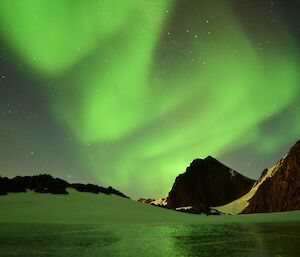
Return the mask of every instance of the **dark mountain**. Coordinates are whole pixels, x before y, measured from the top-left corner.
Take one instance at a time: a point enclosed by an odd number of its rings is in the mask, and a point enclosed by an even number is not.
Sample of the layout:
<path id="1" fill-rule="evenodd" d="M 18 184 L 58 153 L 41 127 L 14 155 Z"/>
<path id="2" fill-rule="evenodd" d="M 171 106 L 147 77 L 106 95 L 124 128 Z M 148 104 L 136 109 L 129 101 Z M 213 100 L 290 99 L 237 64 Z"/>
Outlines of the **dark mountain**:
<path id="1" fill-rule="evenodd" d="M 256 192 L 253 196 L 249 201 L 249 205 L 244 209 L 243 213 L 259 213 L 287 211 L 296 210 L 300 210 L 300 141 L 298 141 L 290 150 L 286 156 L 278 162 L 274 168 L 270 169 L 270 173 L 259 187 Z"/>
<path id="2" fill-rule="evenodd" d="M 26 192 L 27 190 L 31 190 L 38 193 L 66 194 L 68 194 L 67 189 L 71 188 L 75 189 L 80 192 L 101 193 L 108 194 L 114 194 L 119 196 L 129 198 L 122 193 L 111 187 L 106 188 L 91 184 L 81 184 L 79 183 L 71 184 L 61 179 L 57 178 L 53 178 L 52 176 L 45 174 L 42 175 L 31 176 L 27 176 L 21 177 L 22 176 L 17 176 L 11 179 L 4 177 L 0 177 L 0 195 L 6 195 L 7 193 L 20 192 Z"/>
<path id="3" fill-rule="evenodd" d="M 187 171 L 177 177 L 169 194 L 167 201 L 168 208 L 175 209 L 180 207 L 189 206 L 193 207 L 194 212 L 208 212 L 209 207 L 222 205 L 230 202 L 240 197 L 249 191 L 253 185 L 255 181 L 245 177 L 221 163 L 209 155 L 206 159 L 195 159 L 186 170 Z"/>

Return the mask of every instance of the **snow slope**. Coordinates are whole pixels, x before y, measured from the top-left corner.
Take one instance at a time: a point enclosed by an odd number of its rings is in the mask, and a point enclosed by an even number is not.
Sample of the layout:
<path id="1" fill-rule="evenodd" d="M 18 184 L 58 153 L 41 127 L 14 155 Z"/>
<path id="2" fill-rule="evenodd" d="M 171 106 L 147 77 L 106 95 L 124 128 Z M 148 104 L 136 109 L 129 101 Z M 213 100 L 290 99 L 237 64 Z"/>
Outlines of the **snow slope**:
<path id="1" fill-rule="evenodd" d="M 165 220 L 175 221 L 183 215 L 178 216 L 175 212 L 161 208 L 153 207 L 114 195 L 98 194 L 79 192 L 73 189 L 68 189 L 69 195 L 64 195 L 42 194 L 29 191 L 26 193 L 10 193 L 6 196 L 0 196 L 0 222 L 59 223 L 113 223 L 118 222 L 125 223 L 158 222 Z"/>
<path id="2" fill-rule="evenodd" d="M 216 209 L 220 212 L 227 214 L 233 214 L 233 215 L 241 213 L 248 205 L 249 203 L 248 201 L 253 197 L 258 189 L 261 185 L 266 179 L 271 177 L 275 174 L 278 169 L 279 165 L 281 164 L 282 160 L 276 164 L 276 165 L 269 169 L 265 175 L 261 179 L 256 182 L 248 193 L 241 197 L 225 205 L 216 207 L 212 207 L 212 209 Z"/>
<path id="3" fill-rule="evenodd" d="M 300 212 L 296 212 L 269 214 L 240 215 L 236 216 L 229 215 L 217 216 L 211 216 L 187 214 L 148 205 L 113 195 L 86 193 L 81 193 L 73 189 L 69 189 L 69 195 L 63 195 L 43 194 L 31 192 L 23 193 L 10 193 L 5 196 L 0 196 L 0 223 L 37 223 L 82 224 L 103 224 L 114 225 L 118 224 L 122 225 L 131 224 L 183 224 L 224 223 L 249 222 L 300 221 Z"/>

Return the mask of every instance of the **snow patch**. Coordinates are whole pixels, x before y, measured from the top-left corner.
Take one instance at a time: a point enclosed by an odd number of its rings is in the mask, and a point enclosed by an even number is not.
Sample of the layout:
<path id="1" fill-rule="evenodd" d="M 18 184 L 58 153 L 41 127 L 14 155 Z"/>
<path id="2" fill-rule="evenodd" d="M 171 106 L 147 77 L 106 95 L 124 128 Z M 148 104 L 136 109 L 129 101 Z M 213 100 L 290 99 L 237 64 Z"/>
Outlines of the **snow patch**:
<path id="1" fill-rule="evenodd" d="M 279 161 L 276 165 L 269 169 L 265 175 L 259 180 L 255 183 L 248 193 L 238 199 L 235 200 L 227 204 L 222 206 L 212 207 L 213 208 L 220 212 L 227 214 L 238 214 L 242 212 L 249 204 L 249 200 L 254 196 L 258 189 L 261 185 L 267 178 L 271 178 L 277 171 L 285 157 Z"/>
<path id="2" fill-rule="evenodd" d="M 151 204 L 157 205 L 161 205 L 166 206 L 167 204 L 167 198 L 163 197 L 164 198 L 160 198 L 155 200 L 150 203 Z"/>
<path id="3" fill-rule="evenodd" d="M 179 207 L 174 210 L 178 211 L 185 210 L 189 210 L 193 208 L 192 206 L 187 206 L 183 207 Z"/>

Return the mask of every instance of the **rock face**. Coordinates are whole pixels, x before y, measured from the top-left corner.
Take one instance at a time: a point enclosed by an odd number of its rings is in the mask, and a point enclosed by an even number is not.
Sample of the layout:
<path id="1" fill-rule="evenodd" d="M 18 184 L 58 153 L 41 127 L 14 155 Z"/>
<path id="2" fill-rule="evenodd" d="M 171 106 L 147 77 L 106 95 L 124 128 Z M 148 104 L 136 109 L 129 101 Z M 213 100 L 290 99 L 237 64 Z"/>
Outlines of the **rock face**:
<path id="1" fill-rule="evenodd" d="M 145 204 L 149 204 L 152 205 L 150 204 L 156 200 L 157 199 L 151 198 L 141 198 L 137 200 L 139 201 L 137 202 L 140 202 Z"/>
<path id="2" fill-rule="evenodd" d="M 187 171 L 177 177 L 169 194 L 167 201 L 167 207 L 173 209 L 190 206 L 197 210 L 199 212 L 207 212 L 211 206 L 219 206 L 230 202 L 240 197 L 249 191 L 253 185 L 255 181 L 245 177 L 233 170 L 227 167 L 209 155 L 206 159 L 195 159 L 186 170 Z"/>
<path id="3" fill-rule="evenodd" d="M 268 176 L 263 183 L 262 183 L 253 196 L 249 201 L 249 205 L 244 209 L 243 213 L 261 213 L 287 211 L 296 210 L 300 210 L 300 141 L 298 141 L 290 150 L 284 158 L 280 160 L 272 170 L 272 174 Z"/>
<path id="4" fill-rule="evenodd" d="M 91 184 L 82 184 L 78 183 L 74 184 L 71 184 L 61 179 L 57 178 L 53 178 L 52 176 L 45 174 L 41 175 L 33 176 L 27 176 L 23 177 L 19 176 L 11 179 L 4 177 L 3 179 L 0 175 L 0 195 L 6 195 L 7 193 L 20 192 L 26 192 L 27 190 L 31 190 L 40 193 L 64 194 L 68 194 L 67 189 L 71 188 L 75 189 L 80 192 L 100 193 L 109 194 L 114 194 L 119 196 L 128 198 L 127 196 L 111 187 L 106 188 Z"/>
<path id="5" fill-rule="evenodd" d="M 71 184 L 70 187 L 75 189 L 80 192 L 85 192 L 96 193 L 96 194 L 100 193 L 109 194 L 107 195 L 114 194 L 122 197 L 129 198 L 128 196 L 127 196 L 115 189 L 110 186 L 107 188 L 102 187 L 97 185 L 90 184 L 86 184 L 74 183 L 75 184 Z"/>

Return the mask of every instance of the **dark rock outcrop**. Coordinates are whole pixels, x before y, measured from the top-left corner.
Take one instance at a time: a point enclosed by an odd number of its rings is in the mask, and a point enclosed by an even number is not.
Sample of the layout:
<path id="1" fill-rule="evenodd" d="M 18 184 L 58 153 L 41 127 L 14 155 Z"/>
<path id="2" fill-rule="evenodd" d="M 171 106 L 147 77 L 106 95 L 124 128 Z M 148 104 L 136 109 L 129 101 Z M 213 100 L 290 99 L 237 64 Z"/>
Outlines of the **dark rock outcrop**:
<path id="1" fill-rule="evenodd" d="M 97 194 L 100 193 L 108 194 L 113 194 L 127 198 L 130 198 L 125 195 L 117 190 L 111 187 L 106 188 L 99 186 L 91 184 L 86 184 L 74 183 L 70 185 L 70 187 L 75 189 L 80 192 L 88 192 Z"/>
<path id="2" fill-rule="evenodd" d="M 140 198 L 139 200 L 138 198 L 138 202 L 145 203 L 146 204 L 150 204 L 156 200 L 157 199 L 151 198 Z"/>
<path id="3" fill-rule="evenodd" d="M 277 163 L 273 171 L 273 175 L 265 180 L 260 186 L 254 195 L 249 201 L 249 204 L 243 212 L 244 213 L 260 213 L 275 212 L 296 210 L 300 210 L 300 141 L 298 141 L 290 150 L 286 156 L 281 160 Z"/>
<path id="4" fill-rule="evenodd" d="M 11 179 L 5 178 L 0 177 L 0 195 L 4 195 L 11 192 L 25 192 L 28 190 L 32 190 L 38 193 L 42 193 L 63 194 L 67 194 L 66 188 L 70 185 L 67 182 L 58 178 L 54 178 L 49 175 L 44 174 L 42 175 L 32 176 L 28 176 L 20 177 L 22 176 L 17 176 Z"/>
<path id="5" fill-rule="evenodd" d="M 177 177 L 169 194 L 167 201 L 168 208 L 175 209 L 179 207 L 190 206 L 194 209 L 200 212 L 206 212 L 211 207 L 226 204 L 240 197 L 249 191 L 253 185 L 255 181 L 245 177 L 224 165 L 209 155 L 206 159 L 195 159 L 186 170 L 187 171 Z"/>
<path id="6" fill-rule="evenodd" d="M 91 184 L 83 184 L 77 183 L 71 184 L 61 179 L 57 178 L 53 178 L 52 176 L 45 174 L 41 175 L 32 176 L 28 176 L 20 177 L 22 176 L 17 176 L 11 179 L 4 177 L 4 178 L 0 176 L 0 195 L 6 195 L 7 193 L 22 192 L 26 192 L 27 190 L 31 190 L 38 193 L 66 194 L 68 194 L 67 189 L 71 188 L 75 189 L 80 192 L 101 193 L 108 194 L 114 194 L 119 196 L 129 198 L 122 193 L 111 187 L 106 188 Z"/>
<path id="7" fill-rule="evenodd" d="M 208 208 L 203 205 L 199 204 L 188 208 L 177 208 L 174 210 L 181 212 L 193 214 L 203 214 L 208 216 L 215 215 L 220 215 L 224 214 L 222 213 L 217 210 L 210 208 Z"/>

